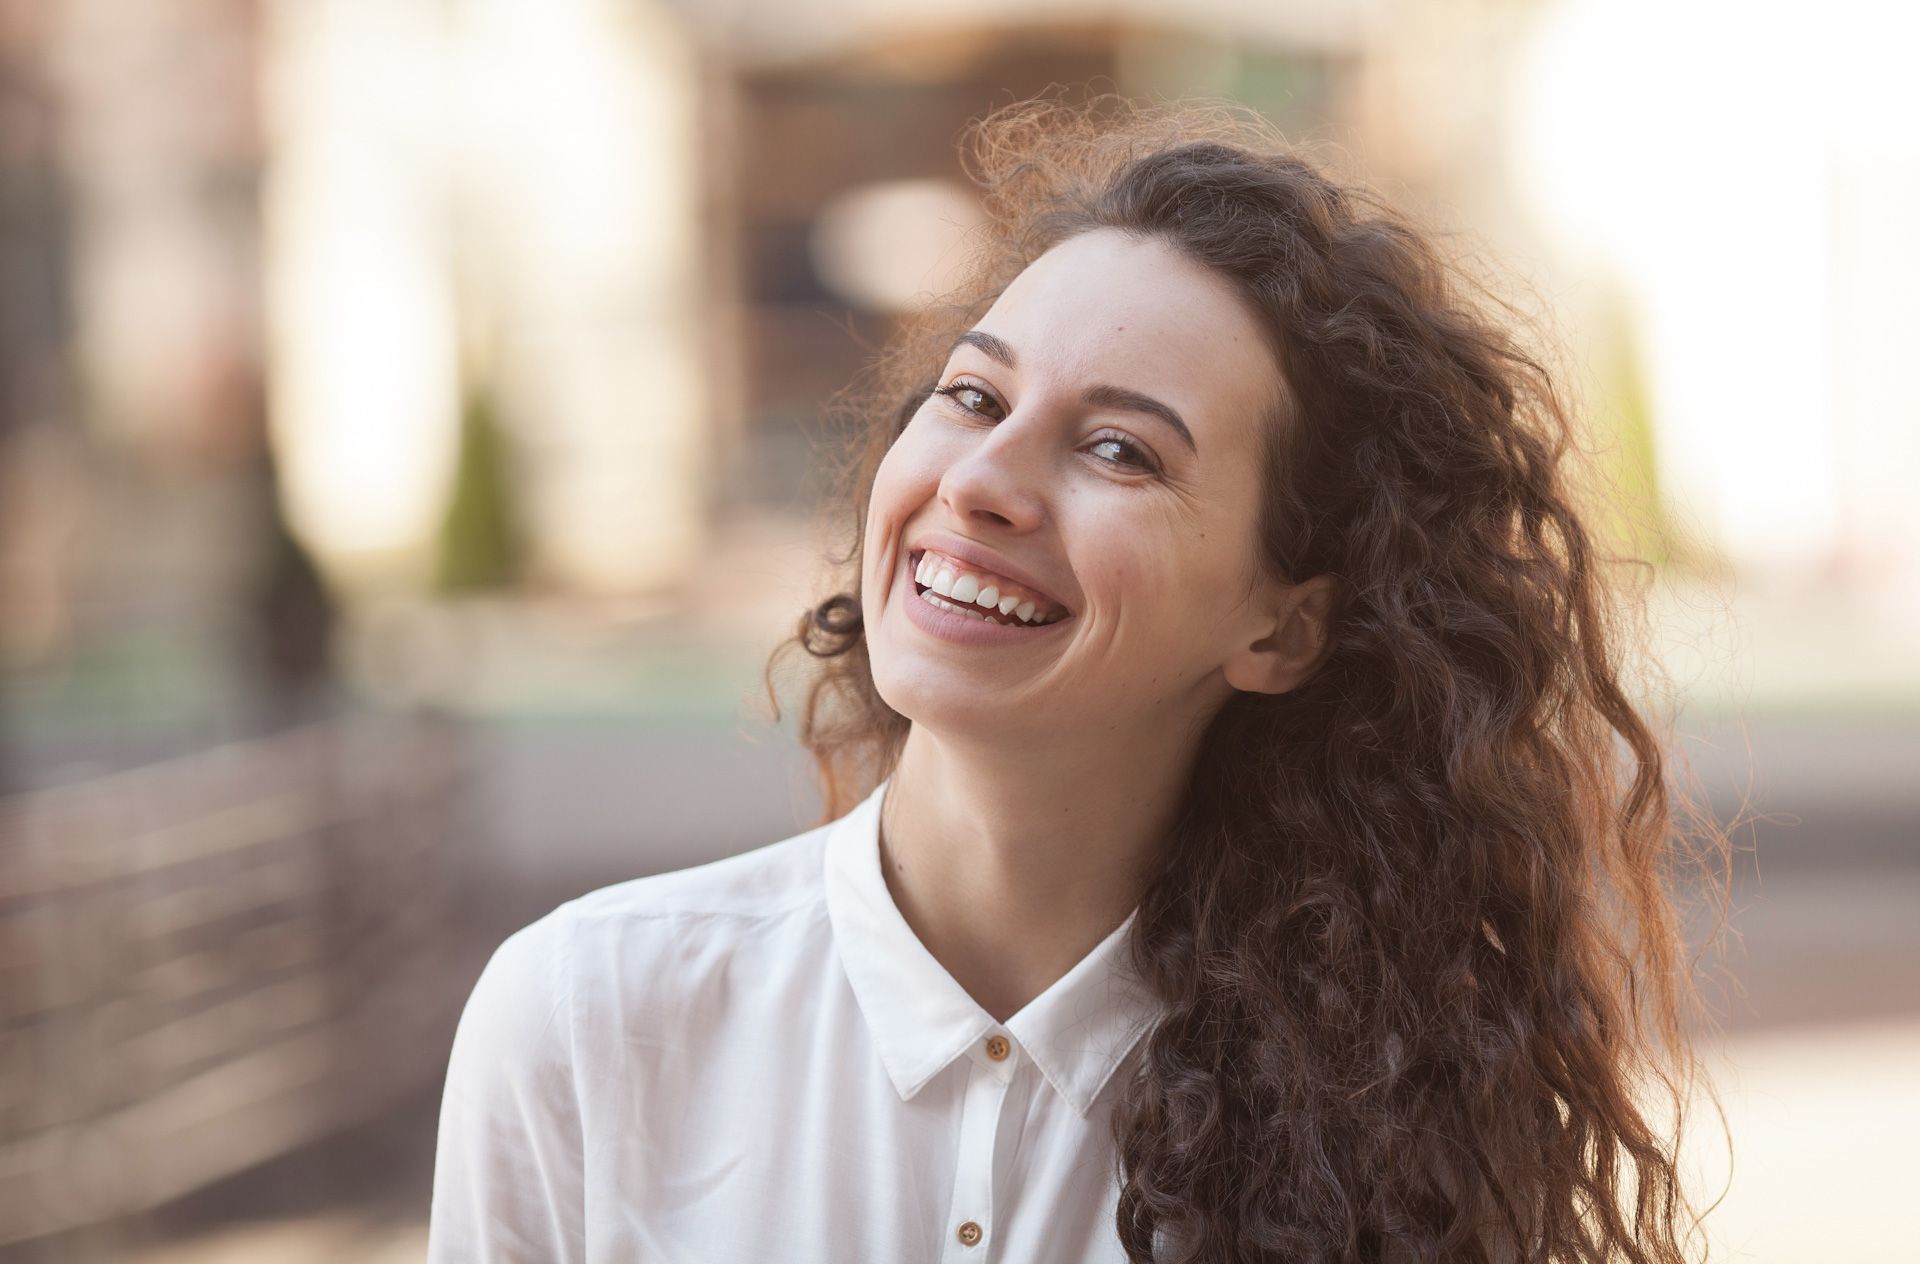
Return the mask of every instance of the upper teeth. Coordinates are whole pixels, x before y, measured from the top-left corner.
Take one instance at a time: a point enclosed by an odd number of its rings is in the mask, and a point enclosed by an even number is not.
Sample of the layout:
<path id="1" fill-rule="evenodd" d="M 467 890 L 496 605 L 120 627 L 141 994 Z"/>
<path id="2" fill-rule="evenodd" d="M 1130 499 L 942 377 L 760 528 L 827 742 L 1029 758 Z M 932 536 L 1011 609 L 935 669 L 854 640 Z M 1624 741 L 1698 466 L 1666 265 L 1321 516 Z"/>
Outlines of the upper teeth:
<path id="1" fill-rule="evenodd" d="M 929 550 L 923 554 L 916 569 L 915 580 L 941 595 L 959 603 L 997 609 L 1003 616 L 1010 613 L 1023 622 L 1042 624 L 1057 621 L 1065 613 L 1047 605 L 1044 599 L 1028 594 L 1006 579 L 988 573 L 969 570 L 952 560 Z"/>

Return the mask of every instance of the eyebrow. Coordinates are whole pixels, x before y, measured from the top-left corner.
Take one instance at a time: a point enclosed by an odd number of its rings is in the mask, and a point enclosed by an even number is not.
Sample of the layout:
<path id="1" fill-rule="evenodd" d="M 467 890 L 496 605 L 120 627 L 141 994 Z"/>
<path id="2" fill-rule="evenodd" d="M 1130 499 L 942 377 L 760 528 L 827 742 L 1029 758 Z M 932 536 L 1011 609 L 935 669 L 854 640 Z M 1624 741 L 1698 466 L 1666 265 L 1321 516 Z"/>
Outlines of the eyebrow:
<path id="1" fill-rule="evenodd" d="M 1083 394 L 1083 401 L 1090 405 L 1137 412 L 1157 417 L 1173 429 L 1193 454 L 1197 456 L 1197 445 L 1188 426 L 1174 408 L 1142 392 L 1114 385 L 1100 384 L 1089 387 Z M 982 330 L 974 329 L 960 334 L 949 349 L 948 358 L 963 345 L 971 345 L 1009 370 L 1017 370 L 1017 357 L 1012 347 L 1003 340 Z"/>

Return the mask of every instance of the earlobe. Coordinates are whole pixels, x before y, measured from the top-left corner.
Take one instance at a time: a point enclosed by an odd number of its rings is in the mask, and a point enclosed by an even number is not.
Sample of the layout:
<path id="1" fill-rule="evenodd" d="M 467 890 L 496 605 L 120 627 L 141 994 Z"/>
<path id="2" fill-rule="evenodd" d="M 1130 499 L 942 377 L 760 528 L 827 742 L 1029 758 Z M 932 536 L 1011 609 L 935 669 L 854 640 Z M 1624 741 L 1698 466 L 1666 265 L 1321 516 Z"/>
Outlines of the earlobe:
<path id="1" fill-rule="evenodd" d="M 1330 629 L 1334 581 L 1331 575 L 1319 575 L 1290 589 L 1267 635 L 1236 652 L 1222 667 L 1228 683 L 1243 692 L 1284 693 L 1296 687 L 1320 667 L 1330 649 Z"/>

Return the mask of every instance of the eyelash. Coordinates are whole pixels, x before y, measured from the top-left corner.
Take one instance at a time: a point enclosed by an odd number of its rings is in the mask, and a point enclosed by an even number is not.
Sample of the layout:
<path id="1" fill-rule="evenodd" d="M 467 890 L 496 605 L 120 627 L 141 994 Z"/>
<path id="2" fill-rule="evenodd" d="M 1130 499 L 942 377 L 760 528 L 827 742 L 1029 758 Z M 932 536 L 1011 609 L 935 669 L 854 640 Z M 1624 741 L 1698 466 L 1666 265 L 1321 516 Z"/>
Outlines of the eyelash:
<path id="1" fill-rule="evenodd" d="M 1097 443 L 1117 443 L 1142 458 L 1137 462 L 1112 461 L 1106 458 L 1098 458 L 1115 467 L 1157 474 L 1160 472 L 1157 461 L 1135 441 L 1116 431 L 1105 431 L 1096 436 Z M 934 388 L 933 394 L 947 397 L 958 407 L 969 413 L 979 415 L 978 411 L 960 402 L 957 397 L 959 392 L 970 391 L 992 400 L 992 395 L 983 388 L 965 381 L 957 381 L 947 386 Z"/>

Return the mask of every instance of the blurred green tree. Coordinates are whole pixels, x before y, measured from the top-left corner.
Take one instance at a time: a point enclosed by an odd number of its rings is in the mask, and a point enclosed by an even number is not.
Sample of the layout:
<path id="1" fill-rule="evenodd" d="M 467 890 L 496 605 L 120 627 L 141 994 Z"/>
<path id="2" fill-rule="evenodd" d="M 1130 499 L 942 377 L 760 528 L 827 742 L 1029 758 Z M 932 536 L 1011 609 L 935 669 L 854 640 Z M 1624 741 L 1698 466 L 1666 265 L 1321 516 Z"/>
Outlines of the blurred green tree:
<path id="1" fill-rule="evenodd" d="M 1616 306 L 1606 332 L 1600 383 L 1612 444 L 1611 476 L 1618 495 L 1608 502 L 1609 532 L 1620 543 L 1646 559 L 1662 565 L 1671 560 L 1662 502 L 1651 406 L 1630 319 Z"/>
<path id="2" fill-rule="evenodd" d="M 1666 568 L 1697 574 L 1719 571 L 1722 562 L 1707 545 L 1682 528 L 1670 509 L 1660 475 L 1654 410 L 1630 306 L 1624 295 L 1616 294 L 1608 304 L 1599 339 L 1599 363 L 1596 368 L 1601 427 L 1606 439 L 1602 469 L 1610 488 L 1601 510 L 1600 528 L 1612 549 Z"/>
<path id="3" fill-rule="evenodd" d="M 492 393 L 482 386 L 467 390 L 462 416 L 453 488 L 439 532 L 432 589 L 441 594 L 506 588 L 520 578 L 524 551 L 512 500 L 508 454 Z"/>

